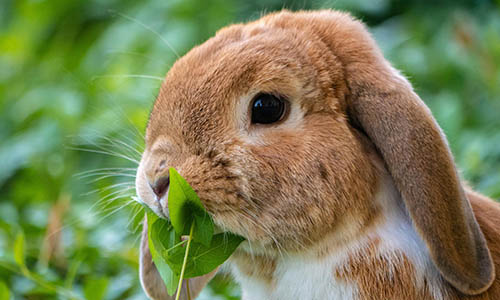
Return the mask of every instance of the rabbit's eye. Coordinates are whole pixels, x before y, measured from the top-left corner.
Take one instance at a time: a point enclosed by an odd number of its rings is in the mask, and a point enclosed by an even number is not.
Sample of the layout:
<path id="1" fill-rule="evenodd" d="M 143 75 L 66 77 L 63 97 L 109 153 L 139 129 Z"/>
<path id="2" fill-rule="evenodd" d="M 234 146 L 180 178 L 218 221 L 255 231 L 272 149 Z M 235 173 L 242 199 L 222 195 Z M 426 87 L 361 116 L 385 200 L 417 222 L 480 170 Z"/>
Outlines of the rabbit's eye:
<path id="1" fill-rule="evenodd" d="M 252 123 L 261 124 L 268 124 L 273 123 L 279 121 L 283 117 L 285 110 L 285 101 L 273 95 L 269 94 L 258 94 L 254 99 L 252 103 L 251 119 Z"/>

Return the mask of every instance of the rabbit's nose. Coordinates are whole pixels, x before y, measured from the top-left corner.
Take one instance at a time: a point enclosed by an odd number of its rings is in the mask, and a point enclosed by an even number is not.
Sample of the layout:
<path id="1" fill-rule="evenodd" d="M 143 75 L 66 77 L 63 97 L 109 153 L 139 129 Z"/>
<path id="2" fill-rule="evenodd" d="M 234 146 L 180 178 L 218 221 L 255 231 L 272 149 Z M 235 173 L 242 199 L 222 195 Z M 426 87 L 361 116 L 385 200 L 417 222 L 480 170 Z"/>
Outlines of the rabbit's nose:
<path id="1" fill-rule="evenodd" d="M 156 196 L 158 201 L 164 196 L 168 189 L 169 185 L 169 175 L 165 175 L 158 178 L 151 184 L 150 185 L 153 191 Z"/>

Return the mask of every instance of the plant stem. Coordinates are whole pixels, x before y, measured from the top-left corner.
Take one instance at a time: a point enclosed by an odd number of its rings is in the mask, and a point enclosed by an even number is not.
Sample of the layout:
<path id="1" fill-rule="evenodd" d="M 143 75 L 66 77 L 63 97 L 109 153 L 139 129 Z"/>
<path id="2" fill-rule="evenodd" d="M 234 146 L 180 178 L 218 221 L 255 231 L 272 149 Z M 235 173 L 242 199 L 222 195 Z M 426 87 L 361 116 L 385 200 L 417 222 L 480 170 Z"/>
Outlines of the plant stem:
<path id="1" fill-rule="evenodd" d="M 189 279 L 190 278 L 186 279 L 186 286 L 187 296 L 188 300 L 191 300 L 190 290 L 189 283 Z"/>
<path id="2" fill-rule="evenodd" d="M 191 223 L 190 233 L 188 239 L 188 241 L 186 247 L 185 254 L 182 267 L 181 269 L 181 273 L 179 278 L 179 282 L 177 290 L 177 294 L 175 300 L 179 300 L 179 299 L 181 292 L 182 284 L 186 267 L 187 263 L 188 253 L 189 253 L 190 245 L 192 238 L 194 226 L 194 220 L 192 224 Z"/>
<path id="3" fill-rule="evenodd" d="M 175 248 L 181 245 L 186 243 L 187 242 L 189 241 L 187 240 L 183 240 L 185 241 L 182 241 L 169 248 L 165 250 L 166 252 L 170 251 Z"/>

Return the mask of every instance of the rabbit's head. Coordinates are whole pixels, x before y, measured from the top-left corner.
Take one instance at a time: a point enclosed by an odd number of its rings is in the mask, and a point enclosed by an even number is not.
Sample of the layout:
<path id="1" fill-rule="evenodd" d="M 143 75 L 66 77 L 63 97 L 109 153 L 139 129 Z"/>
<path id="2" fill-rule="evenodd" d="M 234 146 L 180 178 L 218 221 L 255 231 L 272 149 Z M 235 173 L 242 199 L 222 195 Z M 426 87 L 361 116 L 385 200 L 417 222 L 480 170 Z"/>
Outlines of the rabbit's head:
<path id="1" fill-rule="evenodd" d="M 160 215 L 168 216 L 168 168 L 173 167 L 191 184 L 218 226 L 243 236 L 252 244 L 267 250 L 299 251 L 312 245 L 329 233 L 345 239 L 352 239 L 375 221 L 378 208 L 373 200 L 380 182 L 376 156 L 382 158 L 400 193 L 417 232 L 425 242 L 432 260 L 446 280 L 462 292 L 469 294 L 479 293 L 491 284 L 494 274 L 489 251 L 465 196 L 444 137 L 428 109 L 413 91 L 410 84 L 385 60 L 362 24 L 346 14 L 333 11 L 313 12 L 281 12 L 244 25 L 233 25 L 222 30 L 202 45 L 196 47 L 174 64 L 165 79 L 151 113 L 146 133 L 146 146 L 137 175 L 136 184 L 139 197 Z"/>

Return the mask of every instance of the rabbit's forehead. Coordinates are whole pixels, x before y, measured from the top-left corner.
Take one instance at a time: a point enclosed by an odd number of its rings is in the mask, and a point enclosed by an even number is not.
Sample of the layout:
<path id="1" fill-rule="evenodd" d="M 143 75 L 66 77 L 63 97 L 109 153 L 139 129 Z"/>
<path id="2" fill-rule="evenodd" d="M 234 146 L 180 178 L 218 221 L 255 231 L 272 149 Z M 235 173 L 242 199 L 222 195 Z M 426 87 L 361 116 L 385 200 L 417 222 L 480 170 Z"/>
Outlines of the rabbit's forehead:
<path id="1" fill-rule="evenodd" d="M 167 75 L 151 113 L 146 138 L 152 142 L 159 136 L 177 136 L 187 142 L 223 142 L 216 137 L 225 138 L 230 137 L 234 118 L 238 117 L 235 113 L 238 102 L 242 97 L 250 97 L 260 92 L 270 92 L 279 94 L 298 102 L 305 111 L 324 106 L 325 98 L 336 98 L 335 91 L 332 91 L 332 57 L 324 57 L 328 53 L 321 53 L 316 44 L 295 33 L 281 30 L 266 30 L 260 27 L 239 26 L 235 31 L 227 30 L 227 35 L 223 32 L 200 46 L 196 47 L 174 65 Z"/>

